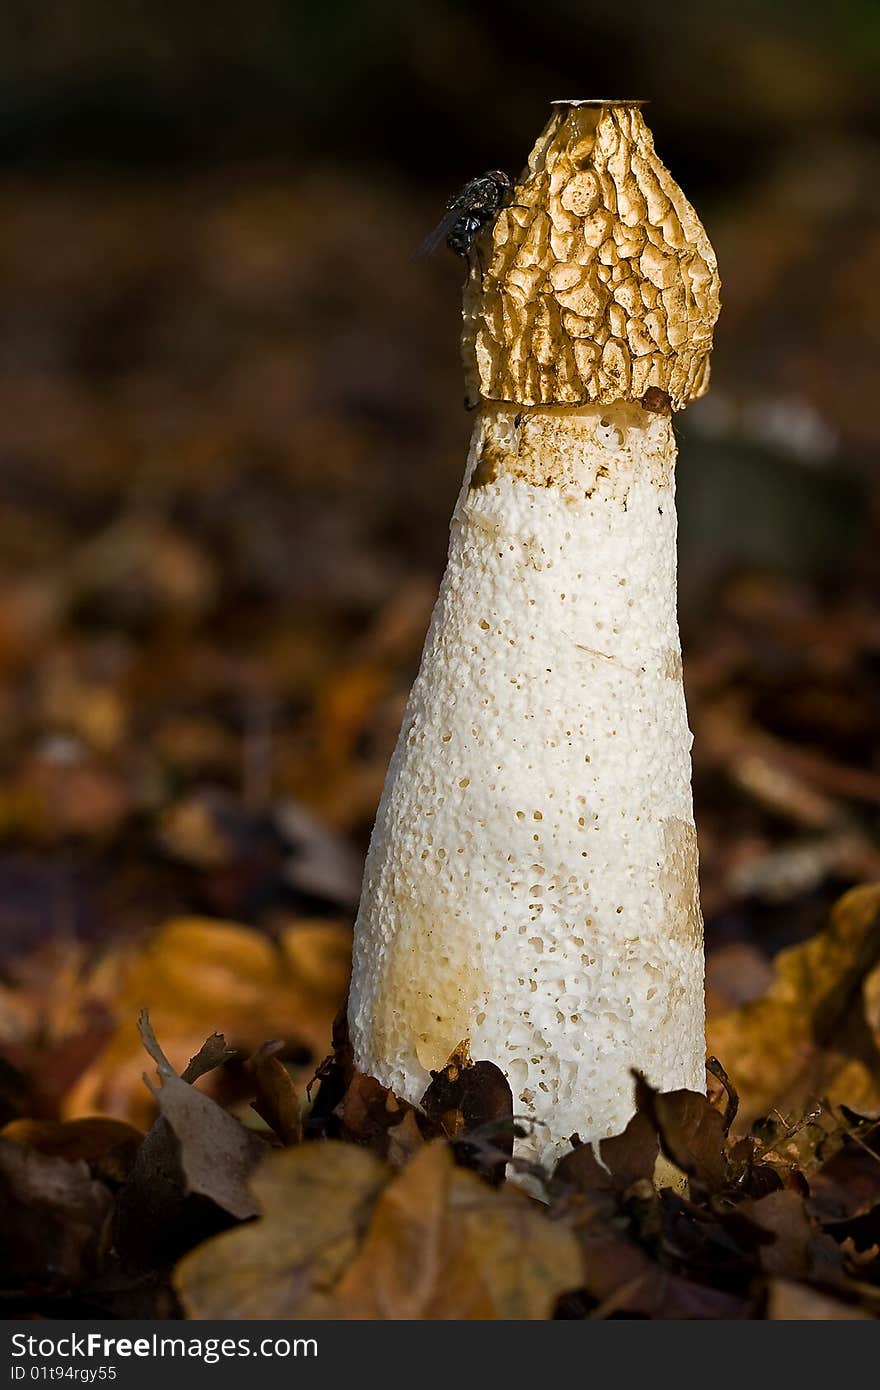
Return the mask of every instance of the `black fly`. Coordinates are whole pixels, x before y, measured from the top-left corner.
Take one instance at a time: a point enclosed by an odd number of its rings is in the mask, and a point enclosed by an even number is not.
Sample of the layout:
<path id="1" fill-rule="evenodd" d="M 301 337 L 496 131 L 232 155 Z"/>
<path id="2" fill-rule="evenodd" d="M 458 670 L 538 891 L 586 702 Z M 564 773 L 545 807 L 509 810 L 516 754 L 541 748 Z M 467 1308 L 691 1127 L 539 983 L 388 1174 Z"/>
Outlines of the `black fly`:
<path id="1" fill-rule="evenodd" d="M 506 202 L 512 187 L 510 178 L 503 171 L 491 170 L 471 180 L 451 199 L 439 224 L 426 239 L 416 254 L 420 256 L 431 254 L 444 240 L 451 251 L 464 258 L 468 257 L 475 238 L 483 227 L 495 218 Z"/>

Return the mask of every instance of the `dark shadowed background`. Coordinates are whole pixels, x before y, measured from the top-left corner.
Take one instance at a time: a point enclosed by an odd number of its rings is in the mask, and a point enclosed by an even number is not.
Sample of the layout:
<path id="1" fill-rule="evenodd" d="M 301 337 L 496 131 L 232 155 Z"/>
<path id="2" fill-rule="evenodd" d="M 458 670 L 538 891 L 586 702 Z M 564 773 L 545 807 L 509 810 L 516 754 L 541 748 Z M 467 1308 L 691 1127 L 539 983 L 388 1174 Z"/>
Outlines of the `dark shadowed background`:
<path id="1" fill-rule="evenodd" d="M 0 1034 L 0 1113 L 146 1115 L 133 1012 L 146 1002 L 168 1053 L 181 1063 L 215 1027 L 243 1050 L 279 1035 L 292 1068 L 310 1074 L 343 993 L 362 854 L 436 589 L 468 435 L 457 349 L 461 265 L 445 252 L 426 262 L 411 256 L 453 189 L 487 166 L 519 170 L 556 96 L 643 97 L 661 155 L 700 212 L 718 252 L 724 295 L 710 396 L 680 417 L 681 597 L 708 945 L 710 1010 L 718 1015 L 765 989 L 773 952 L 814 932 L 843 887 L 880 876 L 880 570 L 877 455 L 880 438 L 880 9 L 869 0 L 696 3 L 337 3 L 6 0 L 0 20 Z"/>

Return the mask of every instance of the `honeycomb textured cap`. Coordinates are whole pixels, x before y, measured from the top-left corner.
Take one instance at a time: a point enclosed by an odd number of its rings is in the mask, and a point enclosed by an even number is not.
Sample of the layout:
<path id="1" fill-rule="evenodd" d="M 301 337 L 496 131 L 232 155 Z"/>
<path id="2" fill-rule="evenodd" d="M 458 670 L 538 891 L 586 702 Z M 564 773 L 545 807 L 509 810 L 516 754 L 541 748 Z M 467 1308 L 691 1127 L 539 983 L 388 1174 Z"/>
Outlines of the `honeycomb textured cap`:
<path id="1" fill-rule="evenodd" d="M 665 393 L 676 410 L 707 390 L 713 329 L 720 309 L 716 258 L 699 218 L 655 152 L 653 138 L 637 105 L 560 105 L 540 137 L 508 205 L 477 243 L 465 292 L 463 349 L 469 396 L 524 405 L 575 405 L 642 399 L 650 391 Z"/>

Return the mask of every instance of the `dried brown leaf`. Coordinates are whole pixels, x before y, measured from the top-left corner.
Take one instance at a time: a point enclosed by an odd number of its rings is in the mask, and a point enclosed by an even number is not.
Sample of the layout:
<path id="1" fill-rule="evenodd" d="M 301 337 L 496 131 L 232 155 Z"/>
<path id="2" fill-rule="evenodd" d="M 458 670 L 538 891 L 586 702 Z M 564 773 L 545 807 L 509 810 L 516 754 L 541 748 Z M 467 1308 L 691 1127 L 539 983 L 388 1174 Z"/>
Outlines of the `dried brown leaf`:
<path id="1" fill-rule="evenodd" d="M 426 1146 L 380 1195 L 360 1251 L 336 1288 L 337 1316 L 361 1319 L 543 1319 L 551 1316 L 558 1296 L 580 1284 L 581 1270 L 577 1243 L 571 1232 L 549 1218 L 544 1209 L 514 1187 L 495 1192 L 473 1174 L 456 1167 L 448 1144 L 438 1140 Z"/>
<path id="2" fill-rule="evenodd" d="M 415 1111 L 410 1109 L 405 1114 L 401 1122 L 389 1132 L 387 1158 L 392 1165 L 399 1167 L 408 1163 L 423 1146 L 425 1142 Z"/>
<path id="3" fill-rule="evenodd" d="M 167 1122 L 177 1146 L 185 1193 L 208 1198 L 230 1215 L 241 1220 L 256 1214 L 259 1208 L 247 1184 L 253 1168 L 265 1152 L 265 1146 L 258 1136 L 248 1131 L 231 1115 L 175 1072 L 157 1043 L 147 1013 L 143 1010 L 138 1025 L 146 1048 L 156 1063 L 161 1080 L 159 1090 L 154 1090 L 161 1116 Z M 215 1066 L 229 1054 L 222 1035 L 213 1035 L 189 1064 L 187 1071 L 197 1076 L 204 1074 L 210 1059 Z M 141 1152 L 149 1155 L 151 1146 L 148 1137 Z"/>
<path id="4" fill-rule="evenodd" d="M 846 1303 L 808 1286 L 786 1279 L 776 1278 L 769 1282 L 765 1317 L 770 1320 L 873 1320 L 872 1315 L 854 1304 Z"/>
<path id="5" fill-rule="evenodd" d="M 323 1318 L 338 1316 L 332 1289 L 353 1258 L 377 1194 L 392 1171 L 364 1147 L 327 1140 L 271 1153 L 253 1176 L 251 1185 L 263 1215 L 259 1220 L 211 1239 L 181 1261 L 174 1274 L 174 1285 L 189 1317 L 230 1319 Z"/>
<path id="6" fill-rule="evenodd" d="M 107 1248 L 112 1199 L 105 1185 L 93 1178 L 85 1161 L 46 1155 L 14 1140 L 0 1138 L 0 1254 L 0 1286 L 9 1289 L 25 1286 L 50 1292 L 64 1292 L 99 1273 Z"/>
<path id="7" fill-rule="evenodd" d="M 737 1210 L 773 1239 L 758 1246 L 758 1256 L 764 1272 L 795 1280 L 810 1275 L 812 1268 L 811 1246 L 816 1232 L 802 1196 L 789 1188 L 739 1204 Z"/>
<path id="8" fill-rule="evenodd" d="M 349 1084 L 335 1110 L 339 1123 L 339 1135 L 353 1142 L 365 1144 L 383 1158 L 387 1155 L 392 1132 L 403 1120 L 411 1108 L 374 1078 L 361 1073 L 354 1073 Z"/>
<path id="9" fill-rule="evenodd" d="M 302 1120 L 299 1096 L 290 1074 L 275 1053 L 284 1043 L 266 1042 L 253 1054 L 246 1064 L 254 1083 L 257 1095 L 251 1106 L 285 1146 L 297 1143 L 302 1139 Z"/>
<path id="10" fill-rule="evenodd" d="M 713 1107 L 705 1095 L 685 1090 L 664 1093 L 654 1092 L 641 1080 L 638 1090 L 640 1101 L 655 1124 L 663 1153 L 679 1169 L 711 1190 L 717 1190 L 723 1186 L 727 1176 L 725 1117 Z"/>
<path id="11" fill-rule="evenodd" d="M 738 1318 L 744 1316 L 744 1301 L 734 1294 L 690 1280 L 663 1266 L 624 1229 L 617 1213 L 609 1208 L 607 1199 L 590 1194 L 564 1200 L 557 1210 L 559 1217 L 576 1235 L 581 1249 L 582 1265 L 581 1285 L 599 1306 L 590 1316 L 604 1318 L 617 1314 L 628 1314 L 659 1319 L 699 1319 Z"/>
<path id="12" fill-rule="evenodd" d="M 108 1118 L 97 1117 L 64 1122 L 48 1120 L 21 1119 L 12 1121 L 0 1131 L 0 1137 L 25 1145 L 43 1154 L 73 1161 L 82 1160 L 87 1164 L 92 1175 L 107 1182 L 122 1183 L 128 1176 L 145 1135 L 126 1123 Z"/>
<path id="13" fill-rule="evenodd" d="M 607 1190 L 623 1193 L 639 1180 L 652 1180 L 659 1149 L 659 1143 L 656 1129 L 647 1114 L 640 1110 L 631 1118 L 622 1134 L 600 1141 L 598 1160 L 592 1145 L 579 1143 L 559 1161 L 554 1174 L 554 1184 L 561 1188 L 572 1187 L 582 1192 Z"/>
<path id="14" fill-rule="evenodd" d="M 710 1021 L 708 1031 L 710 1048 L 726 1063 L 741 1100 L 740 1121 L 748 1121 L 774 1106 L 797 1109 L 816 1097 L 845 1103 L 868 1114 L 880 1114 L 880 1056 L 868 1033 L 862 1009 L 862 984 L 880 957 L 880 886 L 869 885 L 851 890 L 835 905 L 829 927 L 802 945 L 781 952 L 775 962 L 775 981 L 764 998 Z"/>
<path id="15" fill-rule="evenodd" d="M 236 1054 L 235 1049 L 228 1046 L 223 1035 L 216 1032 L 210 1036 L 195 1055 L 189 1061 L 181 1074 L 181 1079 L 190 1084 L 234 1058 Z"/>
<path id="16" fill-rule="evenodd" d="M 851 1241 L 852 1249 L 859 1253 L 873 1250 L 880 1251 L 880 1203 L 861 1214 L 838 1221 L 826 1223 L 825 1231 L 840 1243 Z"/>
<path id="17" fill-rule="evenodd" d="M 432 1072 L 432 1080 L 421 1099 L 420 1107 L 428 1122 L 426 1133 L 441 1134 L 454 1141 L 457 1160 L 467 1167 L 473 1168 L 495 1184 L 503 1180 L 507 1161 L 512 1154 L 514 1134 L 512 1093 L 506 1077 L 499 1067 L 490 1061 L 471 1061 L 465 1046 L 455 1054 L 441 1071 Z"/>
<path id="18" fill-rule="evenodd" d="M 252 1171 L 268 1149 L 264 1142 L 206 1095 L 177 1075 L 158 1043 L 145 1011 L 137 1023 L 146 1048 L 155 1062 L 161 1083 L 154 1091 L 159 1113 L 136 1156 L 132 1171 L 118 1198 L 114 1227 L 116 1244 L 126 1265 L 140 1268 L 161 1267 L 204 1237 L 236 1220 L 245 1220 L 260 1210 L 248 1184 Z M 228 1053 L 222 1036 L 215 1035 L 200 1050 L 188 1069 L 200 1075 L 210 1059 L 220 1063 Z"/>

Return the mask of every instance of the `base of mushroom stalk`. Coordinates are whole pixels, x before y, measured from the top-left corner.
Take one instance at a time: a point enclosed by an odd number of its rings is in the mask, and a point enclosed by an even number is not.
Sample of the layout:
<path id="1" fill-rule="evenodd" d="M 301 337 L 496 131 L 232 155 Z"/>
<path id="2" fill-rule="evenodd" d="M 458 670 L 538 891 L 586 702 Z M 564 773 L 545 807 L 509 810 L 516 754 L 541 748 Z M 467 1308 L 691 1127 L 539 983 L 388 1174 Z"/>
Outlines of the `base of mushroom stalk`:
<path id="1" fill-rule="evenodd" d="M 633 1068 L 661 1089 L 704 1089 L 703 951 L 690 782 L 690 736 L 684 702 L 676 609 L 674 469 L 676 452 L 670 414 L 634 404 L 526 408 L 483 403 L 476 423 L 465 480 L 453 518 L 447 568 L 377 815 L 357 923 L 349 1017 L 356 1065 L 414 1104 L 459 1044 L 500 1066 L 511 1083 L 515 1114 L 532 1121 L 517 1153 L 551 1164 L 575 1132 L 587 1143 L 621 1131 L 633 1112 Z"/>

